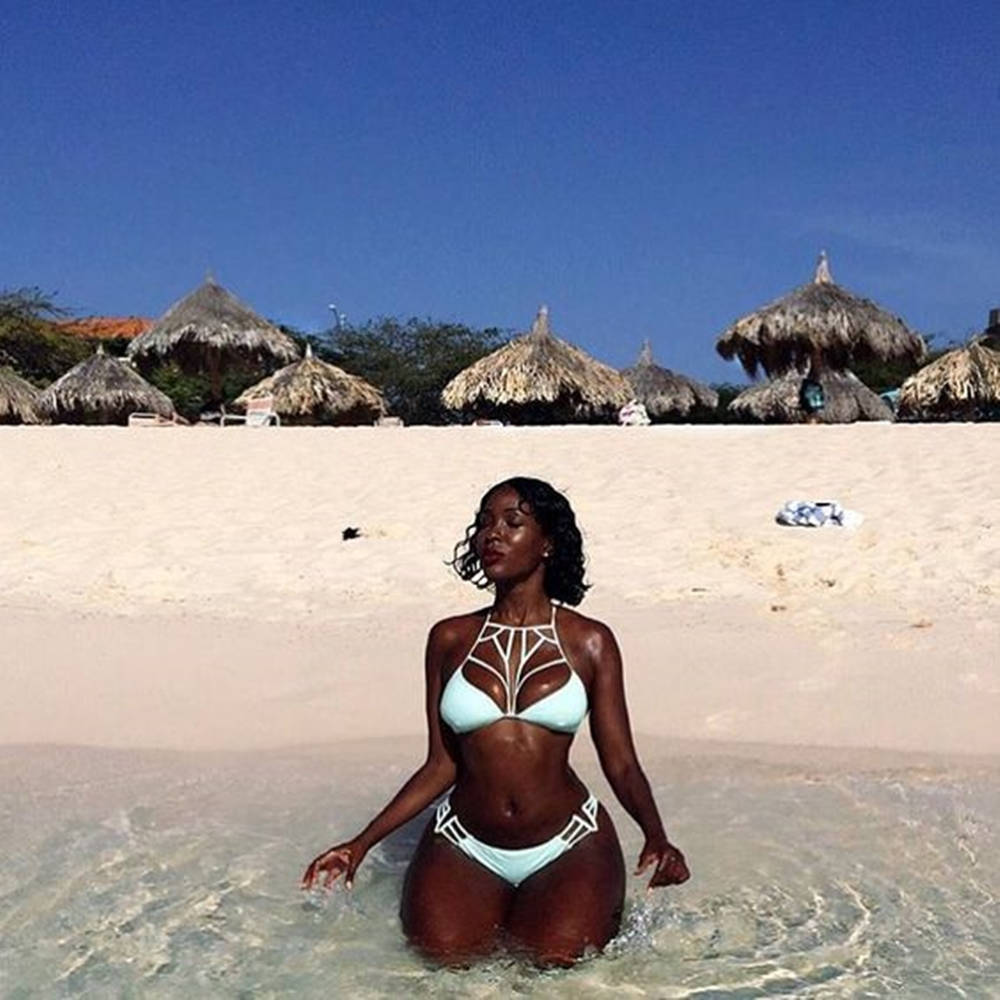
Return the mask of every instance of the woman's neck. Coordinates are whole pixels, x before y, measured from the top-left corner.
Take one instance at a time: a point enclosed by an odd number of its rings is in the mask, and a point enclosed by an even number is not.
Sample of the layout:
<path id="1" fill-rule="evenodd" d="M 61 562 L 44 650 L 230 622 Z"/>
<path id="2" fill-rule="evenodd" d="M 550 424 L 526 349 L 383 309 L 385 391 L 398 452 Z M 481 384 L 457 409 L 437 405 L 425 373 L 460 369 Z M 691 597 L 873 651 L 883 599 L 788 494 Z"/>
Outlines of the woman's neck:
<path id="1" fill-rule="evenodd" d="M 518 625 L 548 623 L 551 613 L 551 603 L 539 580 L 532 578 L 506 587 L 498 587 L 490 617 L 499 624 Z"/>

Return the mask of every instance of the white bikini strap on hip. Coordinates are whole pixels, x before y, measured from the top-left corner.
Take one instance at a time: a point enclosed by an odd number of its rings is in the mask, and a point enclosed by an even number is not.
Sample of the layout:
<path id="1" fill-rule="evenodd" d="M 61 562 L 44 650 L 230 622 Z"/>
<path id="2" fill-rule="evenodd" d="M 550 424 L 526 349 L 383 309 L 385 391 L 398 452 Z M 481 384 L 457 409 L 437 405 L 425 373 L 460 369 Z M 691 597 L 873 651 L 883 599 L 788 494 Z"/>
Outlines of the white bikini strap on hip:
<path id="1" fill-rule="evenodd" d="M 579 812 L 572 815 L 566 826 L 557 836 L 565 842 L 568 847 L 572 847 L 589 834 L 597 832 L 598 826 L 597 815 L 599 806 L 598 799 L 591 793 L 588 798 L 582 805 Z"/>
<path id="2" fill-rule="evenodd" d="M 588 835 L 598 831 L 597 817 L 599 804 L 595 796 L 591 793 L 578 812 L 572 815 L 564 828 L 555 837 L 561 840 L 570 848 Z M 456 846 L 461 846 L 463 840 L 470 836 L 451 809 L 449 795 L 436 807 L 434 833 L 443 836 Z"/>
<path id="3" fill-rule="evenodd" d="M 448 796 L 436 807 L 434 832 L 443 836 L 456 846 L 461 846 L 461 843 L 468 835 L 456 816 L 452 811 L 450 805 L 450 796 Z"/>

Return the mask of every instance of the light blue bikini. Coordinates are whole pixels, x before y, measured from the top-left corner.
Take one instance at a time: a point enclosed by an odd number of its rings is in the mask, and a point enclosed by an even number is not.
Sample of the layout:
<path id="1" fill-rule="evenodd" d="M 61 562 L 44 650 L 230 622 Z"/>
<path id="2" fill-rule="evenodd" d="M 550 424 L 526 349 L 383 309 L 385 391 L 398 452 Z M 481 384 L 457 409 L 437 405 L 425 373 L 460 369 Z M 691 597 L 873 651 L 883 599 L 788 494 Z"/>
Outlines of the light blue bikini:
<path id="1" fill-rule="evenodd" d="M 506 718 L 533 724 L 558 732 L 574 733 L 588 712 L 587 691 L 565 655 L 556 626 L 556 609 L 553 605 L 549 624 L 534 626 L 510 626 L 497 623 L 487 616 L 475 642 L 463 661 L 450 677 L 441 696 L 440 713 L 444 722 L 456 733 L 467 734 Z M 597 828 L 598 800 L 591 794 L 562 830 L 544 843 L 524 848 L 502 848 L 487 844 L 470 834 L 452 811 L 448 797 L 437 807 L 434 831 L 491 871 L 515 886 L 572 848 Z M 568 671 L 567 682 L 522 710 L 517 709 L 518 697 L 528 679 L 543 670 L 564 665 Z M 471 663 L 498 678 L 504 692 L 504 708 L 466 678 L 464 669 Z"/>

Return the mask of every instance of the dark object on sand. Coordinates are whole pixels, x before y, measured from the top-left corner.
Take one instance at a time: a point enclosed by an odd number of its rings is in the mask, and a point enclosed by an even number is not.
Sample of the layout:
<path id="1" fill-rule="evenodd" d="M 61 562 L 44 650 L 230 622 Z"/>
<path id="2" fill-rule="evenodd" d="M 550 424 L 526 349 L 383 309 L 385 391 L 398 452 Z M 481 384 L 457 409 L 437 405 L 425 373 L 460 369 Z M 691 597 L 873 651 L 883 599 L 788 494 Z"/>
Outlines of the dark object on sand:
<path id="1" fill-rule="evenodd" d="M 342 540 L 349 540 L 357 538 L 361 536 L 361 529 L 359 528 L 349 526 L 342 530 Z"/>

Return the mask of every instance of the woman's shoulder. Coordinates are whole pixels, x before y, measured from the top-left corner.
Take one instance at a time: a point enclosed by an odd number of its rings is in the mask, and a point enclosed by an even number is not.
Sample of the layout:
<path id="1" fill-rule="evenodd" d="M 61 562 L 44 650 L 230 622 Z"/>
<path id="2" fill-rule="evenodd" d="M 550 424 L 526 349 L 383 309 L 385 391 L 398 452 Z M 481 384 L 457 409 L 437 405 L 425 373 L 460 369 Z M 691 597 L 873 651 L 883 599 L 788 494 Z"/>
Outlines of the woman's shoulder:
<path id="1" fill-rule="evenodd" d="M 578 652 L 594 658 L 599 659 L 608 648 L 617 647 L 616 639 L 610 627 L 602 621 L 587 616 L 569 607 L 560 605 L 557 618 L 557 626 L 564 641 L 568 641 Z"/>
<path id="2" fill-rule="evenodd" d="M 446 649 L 457 644 L 468 644 L 482 626 L 489 609 L 485 608 L 473 612 L 447 617 L 436 622 L 431 626 L 428 636 L 428 644 L 439 649 Z"/>

